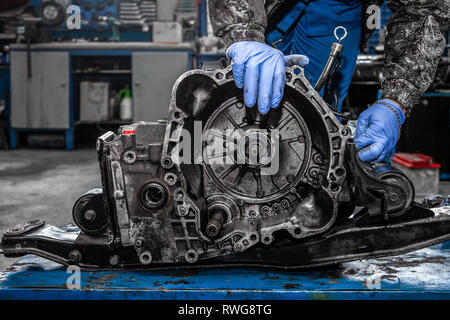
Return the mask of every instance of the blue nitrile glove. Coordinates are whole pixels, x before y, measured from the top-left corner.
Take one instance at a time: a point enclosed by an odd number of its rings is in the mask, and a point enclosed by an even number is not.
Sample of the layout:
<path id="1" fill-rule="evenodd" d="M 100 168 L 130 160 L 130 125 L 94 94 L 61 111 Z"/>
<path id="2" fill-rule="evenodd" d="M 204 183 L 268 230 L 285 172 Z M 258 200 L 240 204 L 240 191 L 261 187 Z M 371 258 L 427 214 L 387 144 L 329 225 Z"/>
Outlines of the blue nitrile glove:
<path id="1" fill-rule="evenodd" d="M 357 122 L 355 142 L 359 150 L 358 155 L 362 161 L 371 161 L 378 162 L 384 159 L 387 155 L 396 145 L 400 132 L 400 128 L 405 120 L 405 115 L 399 106 L 390 100 L 382 99 L 375 103 L 361 114 Z M 394 111 L 394 110 L 397 111 L 398 119 Z M 384 103 L 388 105 L 381 104 Z"/>
<path id="2" fill-rule="evenodd" d="M 286 77 L 285 69 L 286 65 L 294 65 L 305 66 L 309 61 L 308 57 L 301 55 L 294 55 L 284 56 L 282 52 L 276 49 L 262 43 L 249 41 L 243 41 L 232 44 L 227 51 L 227 55 L 232 59 L 234 80 L 238 88 L 244 87 L 244 98 L 245 104 L 249 107 L 253 107 L 258 99 L 258 109 L 262 114 L 266 114 L 271 107 L 275 108 L 279 106 L 283 96 Z"/>

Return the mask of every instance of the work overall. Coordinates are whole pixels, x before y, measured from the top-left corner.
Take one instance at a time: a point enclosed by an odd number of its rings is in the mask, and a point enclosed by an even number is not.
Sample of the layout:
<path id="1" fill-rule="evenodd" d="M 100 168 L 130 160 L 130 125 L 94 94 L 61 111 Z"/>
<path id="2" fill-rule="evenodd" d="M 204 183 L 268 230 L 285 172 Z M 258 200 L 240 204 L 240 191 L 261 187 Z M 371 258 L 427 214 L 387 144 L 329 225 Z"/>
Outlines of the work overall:
<path id="1" fill-rule="evenodd" d="M 334 35 L 334 29 L 338 26 L 344 26 L 347 30 L 347 37 L 340 42 L 344 45 L 344 50 L 341 54 L 341 66 L 336 72 L 331 83 L 331 87 L 339 97 L 337 107 L 340 111 L 348 90 L 356 63 L 361 35 L 362 3 L 358 0 L 305 0 L 299 1 L 267 35 L 266 39 L 268 43 L 275 43 L 280 39 L 284 39 L 275 46 L 285 54 L 302 54 L 308 56 L 310 62 L 305 68 L 305 75 L 314 87 L 329 56 L 331 44 L 337 41 Z"/>

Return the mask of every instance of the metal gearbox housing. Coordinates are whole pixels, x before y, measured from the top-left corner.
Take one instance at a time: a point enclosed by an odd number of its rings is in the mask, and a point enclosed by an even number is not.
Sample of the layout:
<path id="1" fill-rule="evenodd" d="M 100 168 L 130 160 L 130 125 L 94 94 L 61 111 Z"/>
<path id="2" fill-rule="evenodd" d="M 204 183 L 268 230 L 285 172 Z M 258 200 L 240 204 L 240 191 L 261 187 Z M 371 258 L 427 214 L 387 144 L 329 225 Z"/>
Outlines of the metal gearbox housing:
<path id="1" fill-rule="evenodd" d="M 302 67 L 288 68 L 284 99 L 279 107 L 263 116 L 255 109 L 244 106 L 242 91 L 234 85 L 231 66 L 225 68 L 208 70 L 202 69 L 187 72 L 176 81 L 172 93 L 168 119 L 157 122 L 141 122 L 121 128 L 120 135 L 108 135 L 99 140 L 99 151 L 106 169 L 105 175 L 110 189 L 107 196 L 114 211 L 121 246 L 134 248 L 139 257 L 150 254 L 152 263 L 195 262 L 247 250 L 255 246 L 270 246 L 277 238 L 284 239 L 288 235 L 294 241 L 320 234 L 328 230 L 337 221 L 339 204 L 351 201 L 345 162 L 350 130 L 338 120 L 331 110 L 305 78 Z M 227 144 L 234 145 L 235 150 L 228 154 L 215 150 L 207 154 L 205 150 L 217 141 L 227 150 Z M 271 149 L 253 164 L 247 159 L 252 151 L 258 153 L 262 149 Z M 278 162 L 274 172 L 264 173 L 276 158 Z M 210 158 L 226 160 L 216 163 Z"/>
<path id="2" fill-rule="evenodd" d="M 344 163 L 345 147 L 350 131 L 338 121 L 326 104 L 306 79 L 301 68 L 297 67 L 287 69 L 285 96 L 280 106 L 262 117 L 255 108 L 248 108 L 244 105 L 242 91 L 235 87 L 230 66 L 223 69 L 211 70 L 196 70 L 188 72 L 178 79 L 173 89 L 162 155 L 162 166 L 176 174 L 185 200 L 195 203 L 200 199 L 199 208 L 206 202 L 206 210 L 197 217 L 194 210 L 187 215 L 177 215 L 178 223 L 191 225 L 196 231 L 196 236 L 209 244 L 209 252 L 214 248 L 215 254 L 220 254 L 224 248 L 233 251 L 242 251 L 260 243 L 268 245 L 274 241 L 276 232 L 286 230 L 295 240 L 323 232 L 331 227 L 337 217 L 338 196 L 342 190 L 346 174 Z M 247 137 L 252 134 L 258 135 L 278 129 L 278 149 L 274 157 L 278 157 L 279 163 L 274 174 L 263 174 L 264 164 L 252 166 L 236 159 L 223 163 L 210 163 L 205 158 L 200 165 L 190 165 L 173 161 L 184 129 L 193 134 L 196 120 L 203 124 L 202 153 L 214 137 L 237 146 L 236 157 L 240 155 Z M 213 241 L 205 232 L 204 226 L 216 211 L 223 211 L 224 218 L 222 230 Z M 257 143 L 269 145 L 273 142 L 266 136 Z M 204 255 L 207 251 L 200 245 L 196 250 Z M 180 234 L 181 238 L 188 239 L 190 235 Z M 191 160 L 196 160 L 199 154 L 193 154 Z M 180 246 L 191 246 L 190 240 Z M 195 184 L 194 189 L 186 184 Z M 232 135 L 240 129 L 240 134 Z M 229 141 L 230 136 L 237 141 Z M 226 130 L 232 134 L 225 135 Z"/>
<path id="3" fill-rule="evenodd" d="M 290 268 L 302 268 L 415 250 L 450 238 L 450 217 L 434 217 L 432 212 L 412 203 L 415 189 L 406 177 L 389 166 L 373 167 L 360 161 L 348 127 L 341 123 L 327 104 L 305 78 L 302 67 L 287 67 L 285 93 L 281 105 L 263 116 L 254 108 L 247 108 L 243 101 L 243 91 L 235 86 L 231 66 L 194 70 L 181 75 L 173 87 L 168 118 L 154 122 L 141 122 L 121 127 L 117 135 L 110 131 L 97 140 L 97 149 L 103 188 L 91 190 L 75 203 L 73 217 L 81 231 L 63 232 L 37 220 L 9 229 L 2 238 L 2 250 L 5 255 L 12 256 L 34 253 L 65 264 L 77 264 L 84 267 L 116 268 L 121 267 L 146 267 L 251 265 Z"/>

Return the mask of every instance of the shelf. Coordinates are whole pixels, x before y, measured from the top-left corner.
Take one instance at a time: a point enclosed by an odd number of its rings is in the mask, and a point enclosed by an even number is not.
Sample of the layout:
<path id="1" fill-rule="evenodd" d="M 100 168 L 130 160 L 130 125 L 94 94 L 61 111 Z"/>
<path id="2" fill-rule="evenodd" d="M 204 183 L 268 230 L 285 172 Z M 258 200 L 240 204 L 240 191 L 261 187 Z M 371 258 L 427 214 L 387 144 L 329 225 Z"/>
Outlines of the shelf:
<path id="1" fill-rule="evenodd" d="M 105 75 L 112 75 L 116 74 L 121 75 L 126 74 L 130 74 L 133 72 L 130 70 L 102 70 L 89 72 L 85 72 L 80 70 L 75 70 L 73 73 L 73 74 L 78 75 L 93 75 L 98 74 Z"/>
<path id="2" fill-rule="evenodd" d="M 115 120 L 103 120 L 101 121 L 78 121 L 73 124 L 76 125 L 115 125 L 128 125 L 133 123 L 133 121 Z"/>

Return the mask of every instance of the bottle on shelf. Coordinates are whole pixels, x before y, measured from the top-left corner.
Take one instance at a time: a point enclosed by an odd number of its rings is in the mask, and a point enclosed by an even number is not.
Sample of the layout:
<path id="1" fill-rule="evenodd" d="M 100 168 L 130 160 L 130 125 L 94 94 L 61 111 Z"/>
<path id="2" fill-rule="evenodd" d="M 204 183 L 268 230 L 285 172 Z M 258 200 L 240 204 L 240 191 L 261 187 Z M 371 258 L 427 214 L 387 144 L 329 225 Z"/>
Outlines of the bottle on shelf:
<path id="1" fill-rule="evenodd" d="M 120 119 L 123 120 L 132 120 L 132 105 L 131 92 L 127 85 L 125 88 L 119 91 L 118 99 L 120 100 Z"/>

